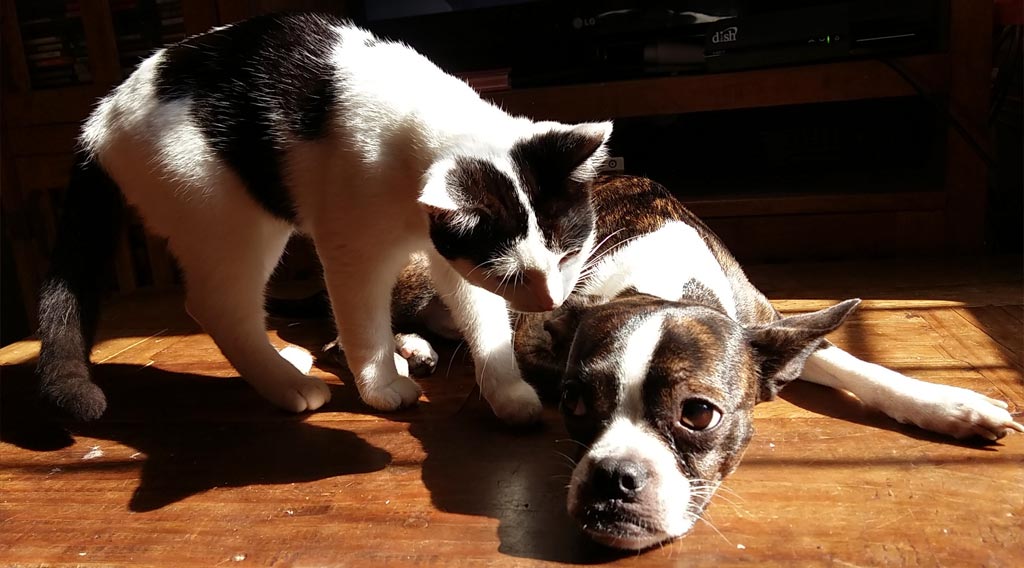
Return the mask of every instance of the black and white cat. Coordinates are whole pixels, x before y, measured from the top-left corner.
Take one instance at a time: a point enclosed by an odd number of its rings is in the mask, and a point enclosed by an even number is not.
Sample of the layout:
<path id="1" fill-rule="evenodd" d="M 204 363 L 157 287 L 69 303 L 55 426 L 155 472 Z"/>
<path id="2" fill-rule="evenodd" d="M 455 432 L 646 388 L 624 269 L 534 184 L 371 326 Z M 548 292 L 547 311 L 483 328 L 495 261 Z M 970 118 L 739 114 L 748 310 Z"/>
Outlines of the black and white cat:
<path id="1" fill-rule="evenodd" d="M 186 277 L 187 308 L 244 378 L 268 401 L 294 412 L 316 409 L 330 399 L 327 385 L 304 374 L 273 349 L 265 334 L 264 287 L 293 231 L 311 235 L 321 259 L 341 343 L 363 400 L 376 409 L 388 410 L 415 403 L 421 388 L 396 370 L 389 308 L 392 286 L 411 253 L 422 250 L 429 257 L 433 281 L 470 346 L 482 392 L 498 416 L 512 424 L 533 421 L 542 409 L 536 392 L 519 376 L 506 309 L 541 312 L 560 306 L 573 288 L 594 245 L 594 221 L 588 189 L 611 132 L 611 123 L 568 125 L 510 116 L 406 46 L 376 38 L 368 32 L 330 17 L 309 14 L 259 17 L 192 37 L 155 53 L 98 105 L 85 125 L 51 273 L 43 288 L 40 307 L 40 377 L 43 394 L 77 418 L 95 418 L 105 410 L 105 396 L 89 377 L 88 359 L 97 316 L 97 277 L 115 242 L 120 193 L 139 212 L 149 230 L 166 238 Z"/>

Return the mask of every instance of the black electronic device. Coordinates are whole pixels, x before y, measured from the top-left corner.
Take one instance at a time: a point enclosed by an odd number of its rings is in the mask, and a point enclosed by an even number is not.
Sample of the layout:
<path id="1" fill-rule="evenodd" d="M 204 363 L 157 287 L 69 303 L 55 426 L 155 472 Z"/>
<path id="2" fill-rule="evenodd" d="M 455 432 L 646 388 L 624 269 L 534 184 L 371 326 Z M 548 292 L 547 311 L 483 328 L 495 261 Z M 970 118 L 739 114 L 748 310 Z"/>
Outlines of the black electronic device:
<path id="1" fill-rule="evenodd" d="M 502 75 L 502 81 L 490 76 L 490 85 L 518 87 L 601 81 L 795 64 L 869 56 L 888 56 L 944 50 L 948 26 L 948 0 L 772 0 L 652 0 L 456 0 L 423 2 L 380 0 L 357 3 L 356 21 L 384 37 L 405 41 L 450 71 L 460 73 L 489 72 Z"/>

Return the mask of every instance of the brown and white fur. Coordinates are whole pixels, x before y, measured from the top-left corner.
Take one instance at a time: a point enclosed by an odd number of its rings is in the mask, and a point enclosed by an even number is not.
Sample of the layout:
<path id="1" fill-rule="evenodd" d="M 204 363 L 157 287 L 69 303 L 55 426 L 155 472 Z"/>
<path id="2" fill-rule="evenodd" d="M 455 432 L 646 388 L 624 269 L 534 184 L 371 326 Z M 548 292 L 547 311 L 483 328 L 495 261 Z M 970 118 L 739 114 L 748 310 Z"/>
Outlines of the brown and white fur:
<path id="1" fill-rule="evenodd" d="M 924 382 L 858 359 L 823 339 L 854 310 L 860 300 L 848 300 L 819 312 L 783 318 L 750 282 L 717 237 L 663 188 L 650 180 L 633 177 L 599 177 L 592 196 L 598 216 L 599 247 L 565 306 L 549 314 L 522 314 L 517 321 L 516 351 L 525 375 L 540 383 L 560 381 L 560 406 L 570 433 L 587 448 L 573 471 L 566 508 L 591 538 L 617 548 L 642 549 L 689 532 L 723 478 L 736 468 L 753 431 L 751 415 L 755 404 L 771 399 L 789 382 L 798 378 L 847 391 L 897 420 L 960 438 L 978 436 L 993 441 L 1011 430 L 1024 431 L 1009 414 L 1004 403 L 961 388 Z M 423 314 L 417 323 L 451 333 L 430 292 L 414 275 L 424 269 L 412 266 L 399 283 L 396 310 Z"/>

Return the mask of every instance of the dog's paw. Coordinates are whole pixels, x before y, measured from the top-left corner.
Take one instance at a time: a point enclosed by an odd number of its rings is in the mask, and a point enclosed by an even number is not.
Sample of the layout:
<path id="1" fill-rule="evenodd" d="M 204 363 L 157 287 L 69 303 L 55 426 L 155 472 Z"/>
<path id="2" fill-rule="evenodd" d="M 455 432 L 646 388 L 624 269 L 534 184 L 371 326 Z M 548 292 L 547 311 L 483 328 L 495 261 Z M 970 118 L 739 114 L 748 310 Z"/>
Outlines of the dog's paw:
<path id="1" fill-rule="evenodd" d="M 279 354 L 303 374 L 307 375 L 312 368 L 314 361 L 313 355 L 304 349 L 293 345 L 290 345 L 280 349 Z"/>
<path id="2" fill-rule="evenodd" d="M 263 385 L 253 385 L 263 397 L 275 405 L 285 410 L 297 413 L 316 410 L 331 400 L 331 394 L 329 388 L 324 382 L 318 379 L 302 375 L 297 375 L 287 379 Z"/>
<path id="3" fill-rule="evenodd" d="M 905 402 L 896 404 L 889 415 L 901 422 L 914 424 L 922 428 L 952 436 L 961 439 L 977 436 L 993 441 L 1003 437 L 1011 430 L 1024 432 L 1024 426 L 1014 421 L 1007 409 L 1006 403 L 967 389 L 945 385 L 922 383 L 920 390 L 912 394 Z"/>
<path id="4" fill-rule="evenodd" d="M 372 384 L 365 385 L 360 388 L 360 394 L 364 402 L 375 409 L 381 411 L 392 411 L 415 404 L 418 400 L 422 391 L 418 384 L 414 381 L 397 373 L 389 380 L 380 380 Z"/>
<path id="5" fill-rule="evenodd" d="M 541 402 L 535 390 L 529 384 L 521 380 L 509 383 L 491 393 L 487 398 L 496 416 L 508 424 L 517 425 L 522 425 L 534 423 L 539 419 L 542 408 Z"/>
<path id="6" fill-rule="evenodd" d="M 404 334 L 400 333 L 395 335 L 396 347 L 396 352 L 407 361 L 409 373 L 414 376 L 428 376 L 435 370 L 439 357 L 428 341 L 416 334 Z"/>

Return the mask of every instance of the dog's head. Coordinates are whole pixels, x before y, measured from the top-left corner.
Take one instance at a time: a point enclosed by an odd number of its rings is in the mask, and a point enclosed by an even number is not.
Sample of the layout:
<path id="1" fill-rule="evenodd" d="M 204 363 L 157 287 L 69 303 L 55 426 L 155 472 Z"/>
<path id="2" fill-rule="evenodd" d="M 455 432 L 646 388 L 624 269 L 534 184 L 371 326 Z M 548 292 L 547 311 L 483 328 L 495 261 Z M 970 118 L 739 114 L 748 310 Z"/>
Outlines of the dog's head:
<path id="1" fill-rule="evenodd" d="M 674 302 L 644 295 L 633 295 L 595 306 L 567 310 L 546 325 L 554 344 L 571 341 L 563 382 L 560 407 L 571 435 L 587 449 L 573 472 L 568 495 L 568 511 L 590 537 L 604 544 L 624 549 L 642 549 L 689 532 L 723 478 L 735 469 L 752 435 L 752 410 L 756 403 L 773 398 L 786 383 L 798 377 L 808 356 L 816 349 L 824 335 L 838 327 L 859 302 L 853 299 L 819 312 L 782 319 L 768 325 L 747 329 L 719 311 L 704 306 Z"/>

